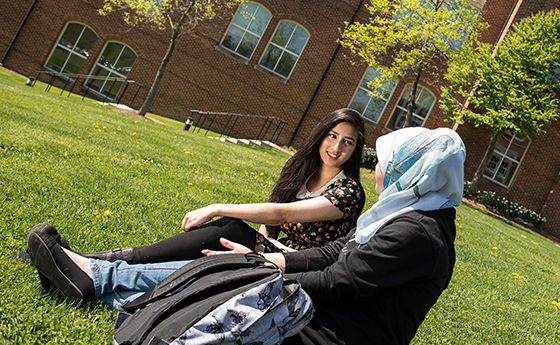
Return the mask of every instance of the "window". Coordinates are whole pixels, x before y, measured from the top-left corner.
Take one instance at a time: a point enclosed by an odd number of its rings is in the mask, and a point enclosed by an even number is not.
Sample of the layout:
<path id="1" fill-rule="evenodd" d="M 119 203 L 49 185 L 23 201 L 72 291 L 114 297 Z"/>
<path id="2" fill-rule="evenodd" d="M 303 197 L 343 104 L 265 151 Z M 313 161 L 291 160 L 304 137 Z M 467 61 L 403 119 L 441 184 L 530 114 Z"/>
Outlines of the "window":
<path id="1" fill-rule="evenodd" d="M 412 119 L 409 127 L 416 127 L 423 126 L 435 102 L 436 98 L 430 91 L 418 85 L 416 95 L 416 107 L 412 115 Z M 389 122 L 386 127 L 392 131 L 403 128 L 407 113 L 407 104 L 410 93 L 412 89 L 412 84 L 408 84 L 405 88 Z"/>
<path id="2" fill-rule="evenodd" d="M 126 79 L 137 57 L 136 53 L 133 50 L 119 42 L 108 42 L 100 56 L 90 76 L 85 84 L 89 89 L 106 96 L 110 99 L 115 99 L 123 83 L 122 79 Z M 115 78 L 122 78 L 121 80 Z"/>
<path id="3" fill-rule="evenodd" d="M 249 2 L 240 6 L 227 31 L 219 45 L 235 55 L 247 60 L 251 59 L 253 53 L 269 23 L 272 16 L 270 12 L 265 8 L 253 2 Z"/>
<path id="4" fill-rule="evenodd" d="M 50 55 L 44 67 L 55 72 L 65 73 L 78 74 L 89 55 L 90 51 L 98 37 L 93 30 L 80 23 L 68 22 L 56 45 Z"/>
<path id="5" fill-rule="evenodd" d="M 349 107 L 359 112 L 367 119 L 371 121 L 375 124 L 377 124 L 398 82 L 397 80 L 390 83 L 383 88 L 377 89 L 376 90 L 367 85 L 378 76 L 379 72 L 377 68 L 370 66 L 367 70 L 349 106 Z"/>
<path id="6" fill-rule="evenodd" d="M 260 60 L 259 65 L 265 70 L 270 72 L 274 75 L 279 77 L 283 80 L 288 80 L 306 45 L 310 36 L 308 32 L 301 26 L 293 22 L 287 21 L 281 21 L 278 26 L 273 36 Z"/>
<path id="7" fill-rule="evenodd" d="M 509 130 L 504 130 L 502 133 L 502 137 L 497 142 L 489 162 L 484 171 L 484 177 L 489 179 L 507 188 L 510 186 L 530 143 L 530 139 L 528 137 L 522 138 L 516 133 Z"/>

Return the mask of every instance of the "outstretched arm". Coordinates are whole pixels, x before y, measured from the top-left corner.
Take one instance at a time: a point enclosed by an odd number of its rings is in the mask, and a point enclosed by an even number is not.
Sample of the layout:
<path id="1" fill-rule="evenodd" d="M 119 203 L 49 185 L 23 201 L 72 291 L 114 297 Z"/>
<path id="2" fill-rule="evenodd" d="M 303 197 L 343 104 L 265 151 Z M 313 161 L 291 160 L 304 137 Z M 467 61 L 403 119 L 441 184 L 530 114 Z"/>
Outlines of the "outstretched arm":
<path id="1" fill-rule="evenodd" d="M 213 204 L 187 213 L 182 222 L 182 230 L 187 231 L 212 219 L 218 216 L 238 218 L 253 223 L 269 225 L 279 225 L 287 223 L 298 223 L 329 220 L 338 219 L 343 217 L 344 213 L 336 207 L 325 197 L 317 197 L 315 198 L 289 203 L 266 203 L 244 204 Z"/>

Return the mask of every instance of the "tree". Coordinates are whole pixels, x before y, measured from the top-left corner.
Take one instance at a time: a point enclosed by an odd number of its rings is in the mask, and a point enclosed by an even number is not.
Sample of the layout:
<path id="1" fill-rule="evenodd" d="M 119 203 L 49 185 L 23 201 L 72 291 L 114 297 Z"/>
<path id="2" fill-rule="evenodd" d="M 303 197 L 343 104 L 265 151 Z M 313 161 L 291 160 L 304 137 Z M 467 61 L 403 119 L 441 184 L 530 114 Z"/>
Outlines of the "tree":
<path id="1" fill-rule="evenodd" d="M 516 24 L 503 40 L 495 49 L 488 44 L 465 47 L 466 54 L 457 58 L 449 68 L 445 77 L 450 83 L 450 87 L 442 87 L 442 99 L 440 106 L 448 116 L 448 121 L 454 121 L 459 124 L 463 124 L 465 118 L 473 122 L 475 126 L 484 125 L 491 129 L 490 143 L 483 161 L 477 170 L 471 184 L 471 193 L 477 192 L 478 184 L 495 148 L 496 143 L 502 136 L 503 130 L 508 130 L 522 137 L 528 136 L 532 139 L 545 132 L 545 127 L 558 117 L 559 107 L 558 96 L 560 92 L 560 44 L 556 44 L 560 39 L 560 12 L 556 10 L 549 13 L 541 13 L 525 19 Z"/>
<path id="2" fill-rule="evenodd" d="M 371 0 L 369 5 L 365 5 L 371 16 L 368 23 L 355 22 L 351 24 L 347 23 L 339 41 L 341 45 L 349 48 L 352 54 L 357 55 L 367 64 L 378 68 L 379 74 L 368 86 L 377 90 L 373 95 L 379 96 L 394 84 L 394 80 L 406 76 L 414 76 L 414 81 L 407 102 L 407 116 L 403 127 L 410 126 L 416 103 L 416 93 L 420 78 L 430 83 L 441 79 L 446 62 L 454 56 L 465 40 L 476 40 L 479 31 L 487 26 L 478 18 L 479 10 L 473 6 L 473 0 Z"/>
<path id="3" fill-rule="evenodd" d="M 231 8 L 240 3 L 244 2 L 244 0 L 104 0 L 104 4 L 103 8 L 99 10 L 100 14 L 106 15 L 112 12 L 119 11 L 124 12 L 124 20 L 131 25 L 137 25 L 143 23 L 162 30 L 169 28 L 171 29 L 171 36 L 168 48 L 158 70 L 147 97 L 139 112 L 140 116 L 146 114 L 155 96 L 167 65 L 175 48 L 176 42 L 178 38 L 187 32 L 191 32 L 201 21 L 213 19 L 222 8 Z"/>

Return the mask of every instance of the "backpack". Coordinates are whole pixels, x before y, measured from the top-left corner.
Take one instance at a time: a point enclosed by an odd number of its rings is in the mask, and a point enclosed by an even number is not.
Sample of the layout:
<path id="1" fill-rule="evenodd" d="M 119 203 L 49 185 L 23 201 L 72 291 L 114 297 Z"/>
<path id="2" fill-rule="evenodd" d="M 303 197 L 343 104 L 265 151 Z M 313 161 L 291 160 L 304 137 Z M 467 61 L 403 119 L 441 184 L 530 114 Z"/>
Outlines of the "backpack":
<path id="1" fill-rule="evenodd" d="M 193 261 L 185 265 L 136 299 L 121 306 L 115 322 L 113 345 L 144 344 L 148 345 L 211 344 L 280 344 L 284 339 L 298 333 L 311 319 L 314 313 L 310 298 L 295 280 L 285 280 L 279 269 L 264 264 L 269 262 L 257 253 L 207 256 Z"/>

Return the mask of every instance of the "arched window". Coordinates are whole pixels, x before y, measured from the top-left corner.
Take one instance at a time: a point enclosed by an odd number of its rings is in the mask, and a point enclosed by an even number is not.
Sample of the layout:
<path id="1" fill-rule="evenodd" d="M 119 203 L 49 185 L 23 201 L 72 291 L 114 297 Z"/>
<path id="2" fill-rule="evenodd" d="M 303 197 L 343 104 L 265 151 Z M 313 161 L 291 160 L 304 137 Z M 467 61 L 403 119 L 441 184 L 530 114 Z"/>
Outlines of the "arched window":
<path id="1" fill-rule="evenodd" d="M 89 89 L 106 96 L 112 100 L 116 97 L 124 81 L 127 77 L 137 57 L 136 53 L 130 48 L 119 42 L 108 42 L 103 50 L 88 79 L 85 84 Z"/>
<path id="2" fill-rule="evenodd" d="M 270 12 L 265 8 L 258 4 L 253 2 L 240 5 L 238 10 L 219 46 L 224 48 L 228 51 L 246 60 L 250 60 L 268 25 L 272 16 Z"/>
<path id="3" fill-rule="evenodd" d="M 484 171 L 484 177 L 502 186 L 509 188 L 525 154 L 527 151 L 531 141 L 528 137 L 523 138 L 516 133 L 509 130 L 502 130 L 502 136 L 497 142 L 489 162 Z"/>
<path id="4" fill-rule="evenodd" d="M 416 107 L 412 115 L 412 119 L 409 127 L 418 127 L 423 126 L 431 111 L 436 100 L 436 97 L 428 90 L 418 85 L 416 95 Z M 400 99 L 387 126 L 388 129 L 395 130 L 403 128 L 407 113 L 407 103 L 412 87 L 411 83 L 404 88 Z"/>
<path id="5" fill-rule="evenodd" d="M 85 61 L 89 56 L 90 51 L 99 36 L 91 29 L 83 24 L 74 22 L 68 22 L 59 39 L 56 45 L 53 49 L 44 67 L 55 72 L 65 73 L 78 74 L 82 67 Z"/>
<path id="6" fill-rule="evenodd" d="M 281 21 L 261 58 L 259 64 L 262 68 L 283 80 L 287 80 L 290 76 L 306 45 L 310 36 L 306 29 L 296 23 L 289 21 Z"/>
<path id="7" fill-rule="evenodd" d="M 373 89 L 368 84 L 378 76 L 379 72 L 376 67 L 370 66 L 367 70 L 360 84 L 357 89 L 349 107 L 361 113 L 363 117 L 377 125 L 381 116 L 387 105 L 388 101 L 391 97 L 394 90 L 398 82 L 398 80 L 393 81 L 384 86 L 382 89 Z"/>

